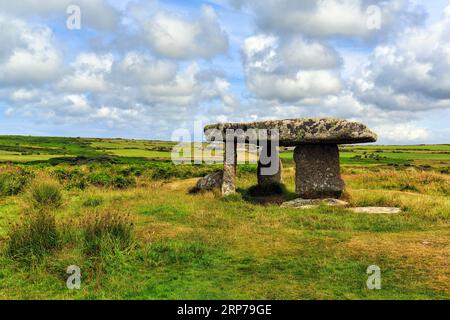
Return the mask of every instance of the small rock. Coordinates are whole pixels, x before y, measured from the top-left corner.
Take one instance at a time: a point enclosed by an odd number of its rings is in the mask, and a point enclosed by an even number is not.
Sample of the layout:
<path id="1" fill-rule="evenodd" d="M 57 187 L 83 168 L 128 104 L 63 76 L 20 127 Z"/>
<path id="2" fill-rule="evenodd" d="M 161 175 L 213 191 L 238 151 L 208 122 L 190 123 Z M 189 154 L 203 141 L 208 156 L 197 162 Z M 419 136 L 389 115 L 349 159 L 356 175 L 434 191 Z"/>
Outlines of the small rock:
<path id="1" fill-rule="evenodd" d="M 401 212 L 401 208 L 391 207 L 355 207 L 353 208 L 349 208 L 350 211 L 357 213 L 380 214 L 396 214 Z"/>
<path id="2" fill-rule="evenodd" d="M 223 171 L 219 171 L 214 173 L 213 173 L 206 176 L 198 180 L 196 187 L 199 190 L 211 190 L 217 188 L 221 188 L 223 179 Z"/>
<path id="3" fill-rule="evenodd" d="M 335 206 L 347 206 L 348 202 L 342 200 L 330 198 L 320 199 L 308 199 L 298 198 L 293 200 L 285 202 L 281 204 L 281 207 L 286 208 L 290 208 L 307 209 L 319 207 L 320 205 Z"/>

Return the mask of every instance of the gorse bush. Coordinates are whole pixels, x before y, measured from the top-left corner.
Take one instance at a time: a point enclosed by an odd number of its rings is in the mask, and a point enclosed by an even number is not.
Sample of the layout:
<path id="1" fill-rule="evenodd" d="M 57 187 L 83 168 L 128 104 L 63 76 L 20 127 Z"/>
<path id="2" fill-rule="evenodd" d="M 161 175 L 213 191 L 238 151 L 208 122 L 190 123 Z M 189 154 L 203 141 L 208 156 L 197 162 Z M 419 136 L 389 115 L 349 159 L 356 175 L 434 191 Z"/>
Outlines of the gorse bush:
<path id="1" fill-rule="evenodd" d="M 134 239 L 133 233 L 134 229 L 133 223 L 128 215 L 123 215 L 114 211 L 107 211 L 88 216 L 82 221 L 82 228 L 84 244 L 84 250 L 87 255 L 92 256 L 100 256 L 114 252 L 116 250 L 126 250 L 132 246 Z"/>
<path id="2" fill-rule="evenodd" d="M 74 188 L 83 190 L 89 186 L 89 182 L 84 171 L 79 168 L 74 168 L 58 167 L 52 171 L 52 175 L 57 179 L 59 183 L 63 184 L 65 188 L 69 190 Z"/>
<path id="3" fill-rule="evenodd" d="M 166 180 L 174 178 L 188 178 L 201 177 L 216 172 L 221 166 L 207 165 L 176 165 L 172 163 L 161 163 L 150 168 L 150 178 L 156 180 Z"/>
<path id="4" fill-rule="evenodd" d="M 88 180 L 92 185 L 106 187 L 110 187 L 120 189 L 124 189 L 135 185 L 135 178 L 132 176 L 114 175 L 108 174 L 104 172 L 96 172 L 92 173 L 88 176 Z"/>
<path id="5" fill-rule="evenodd" d="M 9 232 L 9 240 L 7 244 L 7 254 L 11 257 L 20 260 L 28 260 L 39 259 L 52 250 L 58 247 L 59 243 L 59 236 L 54 215 L 48 212 L 41 211 L 37 211 L 23 218 L 22 222 L 13 225 Z"/>
<path id="6" fill-rule="evenodd" d="M 60 190 L 62 186 L 52 181 L 48 181 L 45 180 L 41 181 L 35 181 L 30 187 L 28 193 L 28 200 L 32 207 L 39 209 L 54 209 L 58 208 L 62 205 L 63 201 L 62 194 Z"/>
<path id="7" fill-rule="evenodd" d="M 134 186 L 136 184 L 135 177 L 141 174 L 139 170 L 128 167 L 123 168 L 120 166 L 115 167 L 110 165 L 103 167 L 94 166 L 79 168 L 70 168 L 62 167 L 54 169 L 52 173 L 66 189 L 84 189 L 91 185 L 99 187 L 108 187 L 112 188 L 123 189 Z"/>
<path id="8" fill-rule="evenodd" d="M 27 184 L 32 178 L 32 174 L 20 168 L 8 168 L 4 169 L 2 168 L 0 172 L 0 195 L 5 196 L 9 196 L 16 195 L 23 191 Z"/>
<path id="9" fill-rule="evenodd" d="M 115 188 L 122 189 L 123 189 L 134 186 L 135 184 L 135 179 L 134 177 L 118 175 L 112 178 L 111 186 Z"/>

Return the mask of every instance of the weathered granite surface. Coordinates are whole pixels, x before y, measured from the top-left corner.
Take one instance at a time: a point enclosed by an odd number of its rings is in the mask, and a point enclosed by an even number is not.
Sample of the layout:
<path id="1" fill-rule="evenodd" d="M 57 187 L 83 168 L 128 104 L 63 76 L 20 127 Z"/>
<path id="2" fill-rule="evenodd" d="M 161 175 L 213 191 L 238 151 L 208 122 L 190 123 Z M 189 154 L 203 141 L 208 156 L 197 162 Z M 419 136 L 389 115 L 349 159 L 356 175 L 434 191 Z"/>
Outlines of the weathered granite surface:
<path id="1" fill-rule="evenodd" d="M 213 173 L 206 176 L 198 180 L 196 187 L 199 190 L 211 190 L 217 188 L 221 188 L 223 180 L 223 171 L 219 171 L 214 173 Z"/>
<path id="2" fill-rule="evenodd" d="M 349 203 L 345 201 L 337 199 L 328 198 L 322 199 L 306 199 L 299 198 L 285 202 L 281 204 L 281 207 L 286 208 L 290 208 L 307 209 L 319 207 L 320 205 L 333 206 L 340 206 L 344 207 L 349 205 Z"/>
<path id="3" fill-rule="evenodd" d="M 348 208 L 353 212 L 358 213 L 377 214 L 394 214 L 401 213 L 401 209 L 400 208 L 392 207 L 356 207 L 352 208 Z"/>
<path id="4" fill-rule="evenodd" d="M 262 148 L 258 162 L 257 171 L 257 177 L 258 185 L 263 186 L 282 183 L 282 163 L 279 157 L 279 152 L 277 148 L 272 148 L 269 140 L 266 146 Z M 279 164 L 272 164 L 272 161 L 277 161 Z M 276 171 L 272 174 L 267 172 L 268 171 Z"/>
<path id="5" fill-rule="evenodd" d="M 257 177 L 258 185 L 262 186 L 283 183 L 282 174 L 282 170 L 283 168 L 281 160 L 278 157 L 277 159 L 279 163 L 278 167 L 278 171 L 275 174 L 271 175 L 265 175 L 261 174 L 261 169 L 267 166 L 262 164 L 258 161 L 257 172 Z"/>
<path id="6" fill-rule="evenodd" d="M 302 144 L 348 144 L 370 142 L 375 142 L 377 139 L 377 135 L 369 129 L 362 123 L 333 118 L 300 118 L 298 119 L 274 120 L 257 122 L 239 123 L 222 123 L 209 125 L 204 128 L 205 135 L 208 141 L 213 141 L 218 132 L 222 132 L 222 141 L 226 140 L 225 135 L 227 129 L 242 130 L 241 134 L 237 134 L 238 139 L 241 139 L 248 143 L 254 141 L 253 137 L 248 137 L 245 133 L 249 133 L 248 129 L 279 129 L 279 146 L 294 146 Z M 266 140 L 270 140 L 269 136 Z"/>
<path id="7" fill-rule="evenodd" d="M 223 195 L 229 195 L 235 193 L 236 189 L 236 173 L 237 167 L 236 169 L 237 161 L 237 146 L 234 142 L 232 143 L 226 143 L 224 149 L 224 165 L 222 186 L 221 190 Z"/>
<path id="8" fill-rule="evenodd" d="M 340 175 L 339 152 L 337 144 L 304 144 L 296 147 L 294 151 L 294 158 L 296 165 L 296 192 L 302 198 L 308 199 L 325 198 L 338 198 L 342 195 L 344 188 L 344 183 Z"/>

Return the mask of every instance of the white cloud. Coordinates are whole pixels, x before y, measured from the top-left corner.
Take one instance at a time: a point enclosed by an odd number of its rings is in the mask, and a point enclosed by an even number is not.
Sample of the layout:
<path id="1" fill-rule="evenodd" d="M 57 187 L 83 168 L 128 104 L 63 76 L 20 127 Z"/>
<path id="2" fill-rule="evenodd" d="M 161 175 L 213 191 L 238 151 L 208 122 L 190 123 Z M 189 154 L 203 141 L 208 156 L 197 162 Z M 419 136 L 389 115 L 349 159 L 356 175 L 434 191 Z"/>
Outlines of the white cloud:
<path id="1" fill-rule="evenodd" d="M 81 11 L 81 23 L 82 27 L 87 26 L 102 30 L 111 30 L 116 27 L 119 21 L 119 13 L 105 0 L 26 0 L 16 1 L 0 0 L 0 11 L 6 13 L 24 17 L 31 16 L 39 16 L 47 19 L 50 17 L 55 17 L 63 21 L 67 20 L 68 14 L 65 12 L 69 5 L 76 5 L 80 7 Z"/>
<path id="2" fill-rule="evenodd" d="M 318 97 L 339 93 L 342 87 L 339 74 L 335 69 L 340 64 L 341 58 L 332 48 L 318 42 L 306 41 L 300 38 L 295 38 L 289 41 L 281 43 L 276 37 L 263 35 L 246 38 L 243 46 L 244 64 L 248 87 L 258 98 L 283 101 L 297 101 L 303 99 Z"/>
<path id="3" fill-rule="evenodd" d="M 178 14 L 171 12 L 158 11 L 155 15 L 146 22 L 144 26 L 144 31 L 151 47 L 158 53 L 166 57 L 177 59 L 208 58 L 224 53 L 228 50 L 228 37 L 219 24 L 217 16 L 213 8 L 209 6 L 203 6 L 199 17 L 194 19 L 188 19 Z"/>
<path id="4" fill-rule="evenodd" d="M 35 90 L 19 89 L 11 93 L 10 98 L 13 101 L 28 101 L 32 100 L 36 97 L 37 93 L 37 91 Z"/>
<path id="5" fill-rule="evenodd" d="M 113 56 L 110 54 L 100 55 L 93 53 L 82 53 L 77 56 L 75 61 L 72 65 L 71 72 L 68 76 L 64 77 L 59 85 L 60 89 L 68 91 L 81 92 L 87 92 L 103 91 L 108 89 L 108 85 L 105 78 L 111 71 L 113 60 Z"/>
<path id="6" fill-rule="evenodd" d="M 48 27 L 39 25 L 35 26 L 31 26 L 20 20 L 16 19 L 12 19 L 0 14 L 0 83 L 7 85 L 36 84 L 47 82 L 55 79 L 60 75 L 62 64 L 62 55 L 55 45 L 52 31 Z"/>
<path id="7" fill-rule="evenodd" d="M 290 0 L 262 0 L 258 1 L 242 0 L 230 0 L 233 4 L 239 7 L 247 6 L 255 13 L 257 23 L 261 30 L 268 32 L 274 32 L 278 34 L 301 34 L 316 37 L 338 36 L 367 37 L 377 35 L 384 35 L 393 28 L 397 28 L 403 25 L 414 25 L 422 22 L 425 15 L 423 8 L 415 5 L 412 1 L 404 0 L 394 0 L 390 1 L 374 0 L 306 0 L 302 1 Z M 381 23 L 380 28 L 368 28 L 368 20 L 372 14 L 366 10 L 372 5 L 376 5 L 381 11 Z"/>
<path id="8" fill-rule="evenodd" d="M 177 66 L 175 63 L 163 60 L 157 60 L 137 52 L 129 52 L 124 57 L 115 67 L 116 77 L 122 78 L 122 81 L 128 85 L 145 85 L 143 84 L 152 85 L 162 83 L 172 80 L 175 76 L 177 71 Z"/>
<path id="9" fill-rule="evenodd" d="M 390 142 L 408 142 L 408 143 L 425 141 L 430 138 L 431 134 L 426 128 L 417 127 L 413 124 L 409 123 L 402 124 L 396 124 L 384 125 L 373 128 L 378 134 L 380 138 L 386 140 Z"/>
<path id="10" fill-rule="evenodd" d="M 361 71 L 353 80 L 353 89 L 359 98 L 366 103 L 373 104 L 382 109 L 395 110 L 425 110 L 437 108 L 450 108 L 450 45 L 448 31 L 450 27 L 450 15 L 440 21 L 426 28 L 415 28 L 407 30 L 399 36 L 393 44 L 381 45 L 376 48 L 370 58 L 369 62 L 363 67 Z"/>

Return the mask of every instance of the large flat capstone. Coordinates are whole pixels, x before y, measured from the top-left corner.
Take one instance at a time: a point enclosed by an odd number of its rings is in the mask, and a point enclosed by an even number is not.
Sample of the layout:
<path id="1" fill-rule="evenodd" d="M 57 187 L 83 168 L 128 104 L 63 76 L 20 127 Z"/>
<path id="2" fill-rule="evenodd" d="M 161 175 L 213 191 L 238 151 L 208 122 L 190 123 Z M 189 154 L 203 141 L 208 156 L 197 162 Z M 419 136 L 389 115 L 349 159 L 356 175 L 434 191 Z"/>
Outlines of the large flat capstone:
<path id="1" fill-rule="evenodd" d="M 377 141 L 377 135 L 369 129 L 362 123 L 333 118 L 300 118 L 296 119 L 276 120 L 256 122 L 238 123 L 222 123 L 209 125 L 204 128 L 207 141 L 225 141 L 226 137 L 227 129 L 239 130 L 234 132 L 238 140 L 250 143 L 255 141 L 254 137 L 249 137 L 250 129 L 277 129 L 279 134 L 278 138 L 280 146 L 295 146 L 303 144 L 347 144 L 373 142 Z M 271 140 L 270 134 L 266 140 Z M 219 138 L 218 132 L 221 133 Z"/>

